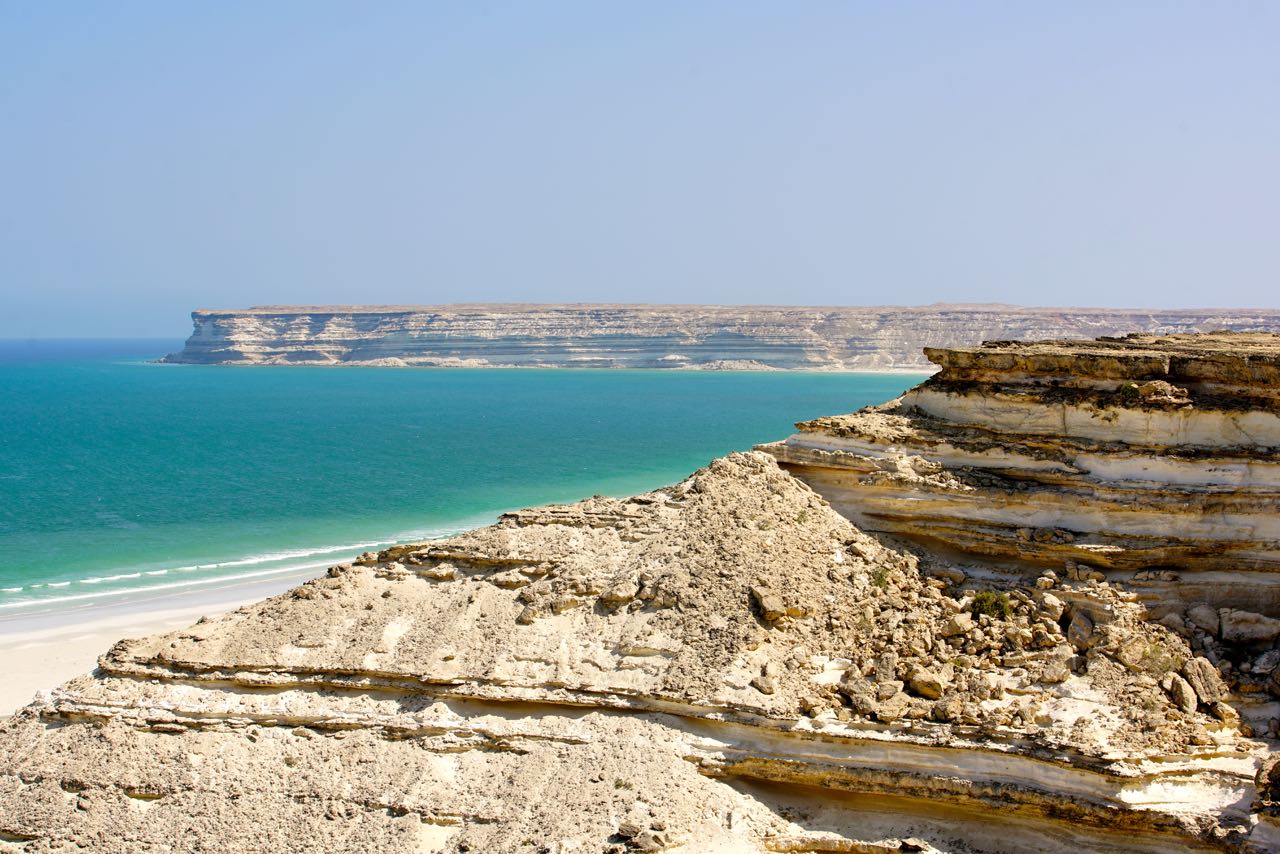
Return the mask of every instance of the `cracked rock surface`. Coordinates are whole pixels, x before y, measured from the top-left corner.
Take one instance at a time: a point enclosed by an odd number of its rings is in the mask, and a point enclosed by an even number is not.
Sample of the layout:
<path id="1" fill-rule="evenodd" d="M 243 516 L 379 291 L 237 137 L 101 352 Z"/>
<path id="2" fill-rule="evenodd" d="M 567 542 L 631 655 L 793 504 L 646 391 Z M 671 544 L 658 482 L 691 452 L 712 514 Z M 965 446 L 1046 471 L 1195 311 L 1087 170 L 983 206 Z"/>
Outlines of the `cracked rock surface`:
<path id="1" fill-rule="evenodd" d="M 892 547 L 861 531 L 767 454 L 752 452 L 720 459 L 675 486 L 625 500 L 601 498 L 511 513 L 488 529 L 363 556 L 287 593 L 174 633 L 119 642 L 101 658 L 99 669 L 43 697 L 0 726 L 0 851 L 723 851 L 1027 851 L 1124 846 L 1127 850 L 1265 850 L 1252 809 L 1266 747 L 1242 735 L 1218 669 L 1174 629 L 1148 621 L 1136 597 L 1086 574 L 996 589 L 980 584 L 924 549 Z"/>

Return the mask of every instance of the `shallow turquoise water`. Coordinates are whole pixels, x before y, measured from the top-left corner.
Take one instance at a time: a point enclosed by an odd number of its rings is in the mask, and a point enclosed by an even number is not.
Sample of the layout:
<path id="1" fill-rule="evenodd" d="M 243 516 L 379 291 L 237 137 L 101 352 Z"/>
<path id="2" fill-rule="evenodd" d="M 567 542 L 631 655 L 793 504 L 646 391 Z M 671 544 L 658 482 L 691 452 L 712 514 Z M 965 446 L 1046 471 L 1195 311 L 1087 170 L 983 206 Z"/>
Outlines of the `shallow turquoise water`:
<path id="1" fill-rule="evenodd" d="M 601 371 L 157 366 L 148 362 L 181 342 L 55 342 L 36 346 L 0 341 L 0 613 L 62 602 L 117 601 L 144 587 L 181 586 L 234 576 L 250 577 L 314 565 L 317 569 L 366 548 L 485 524 L 505 509 L 601 494 L 628 494 L 673 482 L 719 455 L 789 434 L 793 421 L 889 399 L 919 379 L 902 375 Z"/>

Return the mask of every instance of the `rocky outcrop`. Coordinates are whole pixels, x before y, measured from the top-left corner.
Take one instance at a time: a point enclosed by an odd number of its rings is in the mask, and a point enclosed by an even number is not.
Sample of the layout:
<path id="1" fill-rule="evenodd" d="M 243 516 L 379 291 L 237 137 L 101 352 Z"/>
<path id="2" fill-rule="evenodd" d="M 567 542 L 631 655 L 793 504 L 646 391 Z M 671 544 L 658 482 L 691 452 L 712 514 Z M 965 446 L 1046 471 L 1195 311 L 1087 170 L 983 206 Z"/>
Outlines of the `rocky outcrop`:
<path id="1" fill-rule="evenodd" d="M 928 370 L 920 348 L 969 346 L 991 337 L 1090 336 L 1142 331 L 1162 333 L 1218 330 L 1280 330 L 1280 312 L 1269 310 L 1215 310 L 1175 311 L 1025 308 L 997 305 L 937 305 L 918 307 L 821 308 L 815 307 L 609 305 L 507 305 L 270 307 L 193 313 L 194 330 L 183 350 L 165 361 L 201 364 L 252 364 L 595 367 L 737 369 Z"/>
<path id="2" fill-rule="evenodd" d="M 865 530 L 906 535 L 940 548 L 1011 561 L 1016 568 L 1035 565 L 1086 578 L 1096 576 L 1142 589 L 1170 591 L 1183 601 L 1202 601 L 1224 611 L 1214 629 L 1268 640 L 1280 634 L 1280 623 L 1239 617 L 1232 609 L 1280 614 L 1280 392 L 1280 336 L 1272 334 L 1219 334 L 1198 336 L 1134 336 L 1090 342 L 992 343 L 973 349 L 927 351 L 942 371 L 888 405 L 799 424 L 800 433 L 768 449 Z"/>
<path id="3" fill-rule="evenodd" d="M 1280 335 L 1223 333 L 1208 335 L 1137 335 L 1093 341 L 991 342 L 976 348 L 927 351 L 941 372 L 890 404 L 798 424 L 799 433 L 766 449 L 864 530 L 919 545 L 944 562 L 944 571 L 994 584 L 1032 584 L 1047 591 L 1101 583 L 1133 593 L 1158 621 L 1185 640 L 1196 657 L 1160 683 L 1181 708 L 1210 706 L 1227 718 L 1241 712 L 1246 732 L 1280 734 L 1280 364 Z M 1087 645 L 1097 625 L 1073 620 L 1067 634 L 1077 647 Z"/>
<path id="4" fill-rule="evenodd" d="M 1272 842 L 1253 807 L 1266 747 L 1242 735 L 1217 669 L 1174 630 L 1147 621 L 1137 598 L 1097 579 L 980 585 L 928 551 L 891 548 L 857 528 L 766 454 L 723 458 L 676 486 L 625 500 L 600 498 L 508 514 L 492 527 L 449 539 L 371 553 L 283 595 L 167 635 L 120 642 L 101 658 L 98 670 L 45 696 L 0 727 L 0 847 L 6 850 L 509 851 L 824 851 L 1265 850 Z"/>

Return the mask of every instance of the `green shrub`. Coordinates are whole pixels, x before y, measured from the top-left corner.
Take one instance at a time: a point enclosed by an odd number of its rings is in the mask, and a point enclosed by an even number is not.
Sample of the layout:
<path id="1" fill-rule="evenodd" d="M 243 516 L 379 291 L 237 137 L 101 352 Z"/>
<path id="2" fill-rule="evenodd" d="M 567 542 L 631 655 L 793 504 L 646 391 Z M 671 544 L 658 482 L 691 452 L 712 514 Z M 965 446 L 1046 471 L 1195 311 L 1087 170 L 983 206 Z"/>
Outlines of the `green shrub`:
<path id="1" fill-rule="evenodd" d="M 996 619 L 1008 619 L 1012 613 L 1012 608 L 1008 595 L 1002 592 L 982 591 L 976 594 L 972 607 L 973 615 L 986 615 Z"/>

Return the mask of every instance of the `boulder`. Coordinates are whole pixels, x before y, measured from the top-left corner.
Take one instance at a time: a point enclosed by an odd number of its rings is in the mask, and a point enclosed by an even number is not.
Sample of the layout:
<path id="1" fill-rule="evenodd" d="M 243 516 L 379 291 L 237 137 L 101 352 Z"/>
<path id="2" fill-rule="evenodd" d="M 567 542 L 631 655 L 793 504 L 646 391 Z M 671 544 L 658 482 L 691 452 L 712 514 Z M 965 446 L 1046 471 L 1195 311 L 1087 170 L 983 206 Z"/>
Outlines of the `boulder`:
<path id="1" fill-rule="evenodd" d="M 875 665 L 876 669 L 875 673 L 875 677 L 878 682 L 892 682 L 896 681 L 899 656 L 894 650 L 888 650 L 880 655 L 876 660 Z"/>
<path id="2" fill-rule="evenodd" d="M 905 692 L 900 692 L 883 702 L 879 704 L 876 714 L 877 719 L 883 722 L 890 722 L 898 720 L 904 716 L 911 705 L 911 699 Z"/>
<path id="3" fill-rule="evenodd" d="M 777 681 L 775 677 L 761 675 L 756 677 L 751 680 L 750 685 L 762 694 L 771 695 L 777 691 Z"/>
<path id="4" fill-rule="evenodd" d="M 1201 656 L 1187 660 L 1180 671 L 1182 676 L 1187 681 L 1201 702 L 1207 705 L 1220 701 L 1226 696 L 1226 690 L 1218 670 L 1206 659 Z"/>
<path id="5" fill-rule="evenodd" d="M 954 722 L 964 713 L 964 705 L 962 700 L 954 695 L 935 702 L 930 709 L 930 719 L 939 722 Z"/>
<path id="6" fill-rule="evenodd" d="M 768 622 L 773 622 L 786 615 L 786 607 L 781 597 L 769 588 L 761 586 L 752 586 L 750 590 L 751 597 L 761 617 Z"/>
<path id="7" fill-rule="evenodd" d="M 870 715 L 877 711 L 878 705 L 875 687 L 855 671 L 849 671 L 842 680 L 838 691 L 844 696 L 850 708 L 856 713 L 862 715 Z"/>
<path id="8" fill-rule="evenodd" d="M 1259 656 L 1253 664 L 1252 671 L 1254 674 L 1265 675 L 1269 674 L 1276 670 L 1280 663 L 1280 650 L 1273 649 Z"/>
<path id="9" fill-rule="evenodd" d="M 1208 634 L 1217 636 L 1220 630 L 1220 620 L 1218 610 L 1206 604 L 1200 604 L 1189 609 L 1186 616 L 1188 621 Z"/>
<path id="10" fill-rule="evenodd" d="M 608 607 L 618 608 L 634 600 L 639 593 L 640 587 L 637 581 L 633 579 L 625 579 L 608 586 L 600 596 L 602 603 Z"/>
<path id="11" fill-rule="evenodd" d="M 1069 660 L 1059 658 L 1055 658 L 1046 663 L 1039 680 L 1044 683 L 1054 684 L 1063 682 L 1070 677 L 1071 671 Z"/>
<path id="12" fill-rule="evenodd" d="M 1094 642 L 1094 626 L 1093 621 L 1088 614 L 1081 610 L 1077 610 L 1073 615 L 1067 633 L 1067 640 L 1076 650 L 1082 652 L 1092 647 Z"/>
<path id="13" fill-rule="evenodd" d="M 1040 597 L 1040 609 L 1043 614 L 1051 620 L 1055 622 L 1064 614 L 1065 604 L 1056 596 L 1047 592 L 1043 592 Z"/>
<path id="14" fill-rule="evenodd" d="M 1192 713 L 1197 709 L 1198 699 L 1196 692 L 1186 680 L 1177 674 L 1170 673 L 1162 682 L 1162 686 L 1173 702 L 1184 713 Z"/>
<path id="15" fill-rule="evenodd" d="M 941 632 L 941 636 L 949 638 L 967 634 L 976 626 L 972 615 L 966 612 L 962 612 L 952 616 L 948 619 Z"/>
<path id="16" fill-rule="evenodd" d="M 1270 642 L 1280 636 L 1280 620 L 1252 612 L 1225 608 L 1220 610 L 1221 636 L 1224 641 L 1247 644 L 1254 644 Z"/>
<path id="17" fill-rule="evenodd" d="M 941 675 L 930 669 L 922 668 L 915 671 L 908 680 L 908 685 L 912 692 L 927 699 L 940 699 L 949 682 Z"/>
<path id="18" fill-rule="evenodd" d="M 1209 711 L 1213 716 L 1227 725 L 1233 727 L 1239 727 L 1241 720 L 1239 714 L 1234 708 L 1225 702 L 1221 701 L 1217 701 L 1209 705 Z"/>
<path id="19" fill-rule="evenodd" d="M 887 700 L 892 697 L 903 691 L 905 683 L 899 680 L 889 680 L 891 681 L 880 682 L 876 684 L 875 688 L 877 700 L 882 701 Z"/>

